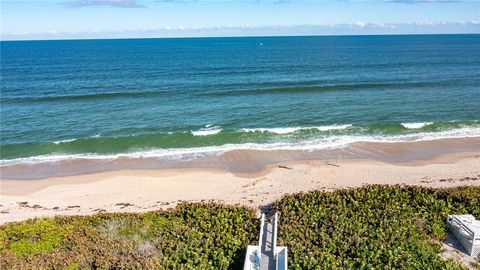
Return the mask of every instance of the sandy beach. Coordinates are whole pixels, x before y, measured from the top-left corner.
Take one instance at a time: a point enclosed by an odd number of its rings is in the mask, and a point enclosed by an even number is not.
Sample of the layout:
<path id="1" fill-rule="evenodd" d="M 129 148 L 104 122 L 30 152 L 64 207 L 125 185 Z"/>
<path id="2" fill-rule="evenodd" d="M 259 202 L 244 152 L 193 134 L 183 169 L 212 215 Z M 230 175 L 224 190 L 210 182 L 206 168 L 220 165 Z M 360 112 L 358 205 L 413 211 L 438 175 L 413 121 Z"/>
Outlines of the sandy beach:
<path id="1" fill-rule="evenodd" d="M 118 170 L 104 172 L 29 180 L 1 179 L 0 223 L 22 220 L 28 218 L 61 215 L 83 215 L 101 212 L 137 212 L 170 208 L 181 202 L 196 202 L 212 200 L 229 204 L 240 204 L 255 208 L 267 205 L 287 194 L 319 189 L 329 191 L 341 188 L 357 187 L 370 184 L 415 185 L 438 188 L 444 188 L 468 185 L 480 186 L 480 151 L 452 151 L 442 154 L 431 154 L 442 152 L 434 149 L 427 150 L 414 144 L 409 147 L 403 145 L 385 144 L 375 146 L 375 153 L 382 152 L 384 157 L 391 156 L 388 151 L 397 153 L 397 157 L 390 160 L 370 158 L 329 158 L 313 160 L 293 160 L 269 164 L 259 171 L 246 173 L 229 171 L 221 168 L 185 168 Z M 420 148 L 424 158 L 412 159 L 412 154 Z M 228 153 L 228 157 L 232 158 L 236 153 Z M 439 142 L 426 142 L 431 146 Z M 363 145 L 373 149 L 374 145 Z"/>
<path id="2" fill-rule="evenodd" d="M 480 269 L 476 224 L 480 214 L 480 38 L 477 1 L 262 1 L 153 1 L 131 0 L 72 0 L 60 1 L 2 1 L 1 53 L 0 140 L 0 270 L 7 269 L 288 269 Z"/>

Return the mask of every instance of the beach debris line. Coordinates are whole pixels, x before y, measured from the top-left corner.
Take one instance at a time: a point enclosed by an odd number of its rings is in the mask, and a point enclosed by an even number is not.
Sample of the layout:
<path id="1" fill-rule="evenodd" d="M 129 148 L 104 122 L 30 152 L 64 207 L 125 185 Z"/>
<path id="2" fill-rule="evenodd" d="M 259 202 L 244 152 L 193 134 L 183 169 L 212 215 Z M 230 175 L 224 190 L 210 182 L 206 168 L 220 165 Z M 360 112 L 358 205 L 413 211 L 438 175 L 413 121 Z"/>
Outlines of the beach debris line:
<path id="1" fill-rule="evenodd" d="M 328 163 L 324 163 L 328 166 L 340 167 L 340 166 L 336 164 L 330 163 L 326 162 Z"/>
<path id="2" fill-rule="evenodd" d="M 242 186 L 244 188 L 252 188 L 261 183 L 262 182 L 266 181 L 267 179 L 266 177 L 262 177 Z"/>
<path id="3" fill-rule="evenodd" d="M 130 203 L 116 203 L 115 206 L 121 206 L 121 209 L 123 209 L 127 207 L 134 206 L 134 204 Z"/>

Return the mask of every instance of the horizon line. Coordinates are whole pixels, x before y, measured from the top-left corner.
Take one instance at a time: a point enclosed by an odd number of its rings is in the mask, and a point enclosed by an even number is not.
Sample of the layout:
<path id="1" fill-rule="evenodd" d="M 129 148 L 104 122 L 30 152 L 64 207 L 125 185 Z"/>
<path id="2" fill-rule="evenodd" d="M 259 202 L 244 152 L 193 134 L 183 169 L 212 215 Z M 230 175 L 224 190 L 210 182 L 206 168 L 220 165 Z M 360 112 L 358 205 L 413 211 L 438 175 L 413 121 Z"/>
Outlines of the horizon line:
<path id="1" fill-rule="evenodd" d="M 413 33 L 371 34 L 329 34 L 321 35 L 323 34 L 313 35 L 255 35 L 233 36 L 189 36 L 167 37 L 112 37 L 83 38 L 70 38 L 48 39 L 10 39 L 4 40 L 0 38 L 0 42 L 11 42 L 34 41 L 71 41 L 94 40 L 125 40 L 148 39 L 191 39 L 214 38 L 248 38 L 263 37 L 267 38 L 278 37 L 339 37 L 346 36 L 344 37 L 353 36 L 418 36 L 427 35 L 431 36 L 436 35 L 438 36 L 443 35 L 480 35 L 480 32 L 476 33 Z"/>

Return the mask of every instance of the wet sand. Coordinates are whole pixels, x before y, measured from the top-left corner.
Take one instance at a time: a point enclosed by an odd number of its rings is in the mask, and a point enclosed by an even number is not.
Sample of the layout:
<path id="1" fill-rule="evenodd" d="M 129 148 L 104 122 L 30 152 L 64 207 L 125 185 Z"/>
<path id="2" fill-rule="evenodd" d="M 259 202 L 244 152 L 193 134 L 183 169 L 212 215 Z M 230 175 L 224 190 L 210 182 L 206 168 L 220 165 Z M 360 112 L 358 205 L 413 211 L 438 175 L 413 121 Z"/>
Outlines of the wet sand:
<path id="1" fill-rule="evenodd" d="M 384 144 L 359 143 L 349 147 L 358 155 L 352 159 L 343 156 L 308 159 L 309 151 L 296 160 L 281 161 L 263 166 L 260 170 L 243 171 L 220 168 L 181 168 L 120 170 L 31 180 L 0 179 L 0 223 L 45 216 L 89 214 L 101 212 L 137 212 L 169 208 L 183 201 L 196 202 L 212 200 L 229 204 L 239 204 L 257 208 L 279 199 L 286 194 L 320 189 L 328 191 L 371 184 L 403 184 L 439 188 L 469 185 L 480 186 L 480 159 L 479 140 L 470 138 L 451 141 L 436 141 L 416 143 Z M 235 151 L 217 158 L 235 164 L 255 164 L 251 160 L 263 160 L 264 156 L 276 155 L 281 160 L 285 154 L 290 158 L 299 153 L 289 153 L 281 151 Z M 445 147 L 438 149 L 439 145 Z M 357 154 L 363 151 L 363 155 Z"/>
<path id="2" fill-rule="evenodd" d="M 203 169 L 220 169 L 238 175 L 257 173 L 263 170 L 270 165 L 283 162 L 306 160 L 330 160 L 361 159 L 378 161 L 396 164 L 412 163 L 426 161 L 428 162 L 436 157 L 452 153 L 473 152 L 480 152 L 480 137 L 471 137 L 469 138 L 445 139 L 426 141 L 385 143 L 373 142 L 356 142 L 340 148 L 335 148 L 305 151 L 295 150 L 259 150 L 245 149 L 233 150 L 222 154 L 214 153 L 195 159 L 173 159 L 154 157 L 119 157 L 114 159 L 84 158 L 74 158 L 56 162 L 46 161 L 37 163 L 9 165 L 0 165 L 1 172 L 0 179 L 38 179 L 65 176 L 90 174 L 109 171 L 128 170 L 173 169 L 188 168 Z"/>

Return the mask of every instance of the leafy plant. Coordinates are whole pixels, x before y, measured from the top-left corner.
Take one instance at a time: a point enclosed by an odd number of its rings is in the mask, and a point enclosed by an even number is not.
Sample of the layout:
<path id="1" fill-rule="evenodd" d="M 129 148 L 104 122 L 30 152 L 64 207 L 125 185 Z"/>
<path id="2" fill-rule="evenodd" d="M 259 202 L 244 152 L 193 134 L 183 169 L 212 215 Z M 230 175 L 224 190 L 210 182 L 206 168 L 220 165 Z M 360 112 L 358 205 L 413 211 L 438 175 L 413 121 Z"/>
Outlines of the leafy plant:
<path id="1" fill-rule="evenodd" d="M 62 216 L 11 223 L 0 226 L 0 269 L 242 269 L 246 246 L 258 241 L 259 222 L 253 209 L 237 206 L 229 206 L 213 203 L 180 204 L 175 209 L 142 213 L 114 213 L 85 216 Z M 288 246 L 289 269 L 463 269 L 458 263 L 441 260 L 439 242 L 445 240 L 447 229 L 445 223 L 446 215 L 453 213 L 470 213 L 480 218 L 480 187 L 438 190 L 415 187 L 387 186 L 370 186 L 361 188 L 340 190 L 332 193 L 316 191 L 285 196 L 273 206 L 281 213 L 278 244 Z"/>
<path id="2" fill-rule="evenodd" d="M 173 210 L 136 214 L 120 213 L 38 219 L 4 225 L 0 227 L 0 264 L 3 269 L 71 269 L 96 268 L 103 269 L 240 269 L 243 265 L 244 252 L 247 245 L 255 241 L 259 225 L 252 209 L 210 203 L 208 204 L 183 204 Z"/>
<path id="3" fill-rule="evenodd" d="M 458 214 L 469 213 L 480 217 L 480 188 L 469 188 L 450 190 L 438 190 L 415 187 L 370 186 L 357 189 L 347 189 L 329 193 L 317 191 L 286 196 L 276 204 L 276 208 L 281 213 L 278 243 L 289 247 L 289 268 L 294 269 L 462 269 L 461 266 L 451 261 L 441 260 L 439 242 L 445 238 L 447 230 L 445 222 L 446 215 L 454 213 Z"/>

